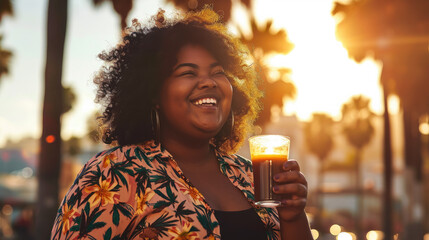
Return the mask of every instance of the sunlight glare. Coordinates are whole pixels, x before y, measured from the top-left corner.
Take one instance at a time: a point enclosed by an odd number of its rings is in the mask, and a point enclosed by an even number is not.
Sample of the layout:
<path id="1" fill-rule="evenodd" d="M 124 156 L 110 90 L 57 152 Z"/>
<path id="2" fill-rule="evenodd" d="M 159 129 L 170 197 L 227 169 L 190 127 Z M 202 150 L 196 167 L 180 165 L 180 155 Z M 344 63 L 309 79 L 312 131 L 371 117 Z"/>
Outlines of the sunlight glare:
<path id="1" fill-rule="evenodd" d="M 366 238 L 369 240 L 380 240 L 384 238 L 384 235 L 382 231 L 381 231 L 372 230 L 367 233 Z"/>
<path id="2" fill-rule="evenodd" d="M 429 114 L 427 114 L 423 116 L 420 121 L 419 130 L 422 135 L 429 135 Z"/>
<path id="3" fill-rule="evenodd" d="M 317 240 L 319 236 L 319 232 L 315 229 L 311 229 L 311 233 L 314 239 L 315 240 Z"/>
<path id="4" fill-rule="evenodd" d="M 396 95 L 392 95 L 388 97 L 388 104 L 389 114 L 394 115 L 398 114 L 400 109 L 400 100 L 398 96 Z"/>
<path id="5" fill-rule="evenodd" d="M 2 208 L 2 209 L 1 213 L 6 216 L 8 216 L 12 215 L 13 211 L 13 207 L 9 204 L 5 204 Z"/>
<path id="6" fill-rule="evenodd" d="M 339 234 L 340 232 L 341 234 L 341 226 L 340 226 L 337 224 L 333 224 L 330 228 L 330 233 L 335 236 Z"/>
<path id="7" fill-rule="evenodd" d="M 338 235 L 336 239 L 339 240 L 355 240 L 356 238 L 353 233 L 346 232 L 342 232 L 339 234 Z"/>
<path id="8" fill-rule="evenodd" d="M 309 120 L 313 112 L 322 112 L 327 113 L 337 120 L 341 117 L 341 106 L 353 96 L 358 95 L 363 95 L 371 99 L 370 108 L 379 115 L 382 111 L 382 100 L 379 80 L 381 65 L 368 58 L 358 64 L 349 58 L 346 50 L 335 36 L 335 19 L 329 14 L 332 7 L 332 1 L 327 0 L 312 2 L 313 7 L 308 9 L 308 1 L 278 1 L 274 3 L 279 7 L 269 9 L 270 4 L 256 0 L 255 5 L 257 19 L 275 19 L 272 27 L 286 29 L 289 40 L 296 46 L 288 55 L 272 55 L 265 63 L 272 67 L 286 67 L 291 69 L 290 78 L 297 88 L 297 95 L 294 104 L 285 104 L 283 112 L 287 115 L 296 114 L 300 120 Z"/>

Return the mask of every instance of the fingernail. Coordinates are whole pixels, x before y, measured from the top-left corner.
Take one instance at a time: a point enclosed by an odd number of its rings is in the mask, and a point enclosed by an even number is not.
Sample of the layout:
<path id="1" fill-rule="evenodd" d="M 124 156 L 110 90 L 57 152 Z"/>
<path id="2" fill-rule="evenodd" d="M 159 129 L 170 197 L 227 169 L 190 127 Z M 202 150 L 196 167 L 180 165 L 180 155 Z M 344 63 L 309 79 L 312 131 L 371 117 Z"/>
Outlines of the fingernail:
<path id="1" fill-rule="evenodd" d="M 286 170 L 288 170 L 288 165 L 286 161 L 283 165 L 283 169 Z"/>
<path id="2" fill-rule="evenodd" d="M 277 181 L 281 178 L 277 175 L 275 177 L 274 175 L 274 180 Z"/>
<path id="3" fill-rule="evenodd" d="M 279 191 L 279 187 L 278 186 L 274 186 L 273 189 L 274 192 L 278 192 Z"/>

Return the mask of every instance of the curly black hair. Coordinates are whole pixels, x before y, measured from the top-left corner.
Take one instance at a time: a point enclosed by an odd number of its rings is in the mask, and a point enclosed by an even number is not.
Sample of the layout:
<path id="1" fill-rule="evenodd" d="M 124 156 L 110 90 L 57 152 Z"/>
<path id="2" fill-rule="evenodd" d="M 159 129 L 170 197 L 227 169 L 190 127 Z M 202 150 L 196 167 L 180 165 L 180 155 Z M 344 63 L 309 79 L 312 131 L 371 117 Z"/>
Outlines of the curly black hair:
<path id="1" fill-rule="evenodd" d="M 220 18 L 214 11 L 207 7 L 198 12 L 192 12 L 176 16 L 168 20 L 164 17 L 164 11 L 160 10 L 157 15 L 152 18 L 148 26 L 143 27 L 137 20 L 133 20 L 132 26 L 126 29 L 123 34 L 122 42 L 110 51 L 103 51 L 98 57 L 106 62 L 101 70 L 95 75 L 94 82 L 98 87 L 96 102 L 103 104 L 102 123 L 102 139 L 105 144 L 123 145 L 138 144 L 155 138 L 151 118 L 151 111 L 159 97 L 161 85 L 165 79 L 169 77 L 177 60 L 177 54 L 184 45 L 191 44 L 201 46 L 211 53 L 214 57 L 224 68 L 228 78 L 232 84 L 233 88 L 232 111 L 234 115 L 234 122 L 233 129 L 224 126 L 211 142 L 217 147 L 226 152 L 233 152 L 240 146 L 250 129 L 259 110 L 258 99 L 262 96 L 257 86 L 257 76 L 252 65 L 251 56 L 246 47 L 236 38 L 229 34 L 224 24 L 221 23 Z"/>

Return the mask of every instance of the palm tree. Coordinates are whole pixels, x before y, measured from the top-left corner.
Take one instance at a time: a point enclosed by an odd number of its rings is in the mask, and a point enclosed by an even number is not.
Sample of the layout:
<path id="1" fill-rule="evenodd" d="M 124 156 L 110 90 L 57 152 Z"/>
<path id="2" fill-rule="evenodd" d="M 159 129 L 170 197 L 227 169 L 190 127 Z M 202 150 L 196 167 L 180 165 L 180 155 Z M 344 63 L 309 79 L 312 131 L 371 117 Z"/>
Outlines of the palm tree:
<path id="1" fill-rule="evenodd" d="M 323 113 L 313 113 L 311 121 L 306 124 L 304 128 L 305 143 L 310 152 L 317 156 L 320 162 L 318 177 L 318 191 L 317 197 L 319 200 L 318 204 L 319 212 L 323 213 L 322 195 L 321 197 L 323 180 L 325 172 L 325 163 L 328 156 L 332 149 L 334 144 L 333 139 L 333 126 L 334 122 L 332 118 L 328 115 Z M 320 214 L 316 217 L 319 221 L 315 221 L 315 225 L 320 224 Z"/>
<path id="2" fill-rule="evenodd" d="M 9 64 L 12 54 L 13 53 L 8 50 L 3 48 L 1 45 L 2 36 L 0 34 L 0 81 L 2 76 L 9 73 Z M 13 14 L 13 8 L 12 4 L 10 0 L 4 0 L 0 1 L 0 22 L 1 22 L 4 16 L 11 15 Z"/>
<path id="3" fill-rule="evenodd" d="M 0 34 L 0 84 L 1 82 L 1 77 L 9 73 L 9 69 L 10 59 L 12 56 L 12 52 L 11 52 L 8 50 L 3 48 L 1 43 L 2 39 L 2 37 Z"/>
<path id="4" fill-rule="evenodd" d="M 62 114 L 69 112 L 73 107 L 76 101 L 76 96 L 75 92 L 71 86 L 67 86 L 63 87 L 63 105 Z"/>
<path id="5" fill-rule="evenodd" d="M 35 239 L 49 239 L 51 227 L 56 214 L 59 203 L 58 204 L 59 187 L 58 183 L 61 166 L 61 123 L 60 119 L 64 108 L 63 104 L 62 69 L 64 46 L 67 22 L 67 0 L 50 0 L 48 4 L 47 31 L 47 48 L 45 72 L 45 89 L 43 105 L 43 119 L 42 124 L 41 149 L 38 168 L 38 191 L 36 211 L 36 221 L 35 228 L 38 231 Z"/>
<path id="6" fill-rule="evenodd" d="M 264 89 L 265 96 L 261 101 L 262 109 L 255 123 L 256 125 L 263 126 L 268 123 L 271 119 L 271 109 L 273 106 L 277 106 L 281 109 L 283 109 L 284 99 L 294 99 L 296 95 L 296 86 L 290 81 L 286 79 L 288 79 L 287 75 L 288 71 L 284 68 L 278 69 L 280 73 L 279 77 L 276 79 L 270 79 L 266 73 L 270 68 L 261 66 L 264 70 L 261 70 L 260 74 L 263 75 L 264 82 L 261 87 Z"/>
<path id="7" fill-rule="evenodd" d="M 306 124 L 304 130 L 305 139 L 306 145 L 311 153 L 315 154 L 318 158 L 321 163 L 320 165 L 323 166 L 329 154 L 333 148 L 333 133 L 332 129 L 334 121 L 329 115 L 322 113 L 313 113 L 311 121 Z M 318 181 L 319 185 L 318 189 L 321 190 L 321 184 L 323 184 L 324 167 L 319 167 Z"/>
<path id="8" fill-rule="evenodd" d="M 416 186 L 422 179 L 421 165 L 422 161 L 420 141 L 421 137 L 418 131 L 418 118 L 425 112 L 429 112 L 427 88 L 429 89 L 427 78 L 429 76 L 427 43 L 429 39 L 429 30 L 427 26 L 429 21 L 429 2 L 424 0 L 413 0 L 409 1 L 395 0 L 364 0 L 359 1 L 353 1 L 347 4 L 336 3 L 332 13 L 342 15 L 342 19 L 337 26 L 337 36 L 354 59 L 360 61 L 367 56 L 372 56 L 383 63 L 381 82 L 383 86 L 385 111 L 384 115 L 385 123 L 384 157 L 385 169 L 384 221 L 385 235 L 392 239 L 392 221 L 391 213 L 392 203 L 391 199 L 392 189 L 391 171 L 392 167 L 390 144 L 390 134 L 387 101 L 388 94 L 396 93 L 400 98 L 403 111 L 405 143 L 405 159 L 407 168 L 413 170 L 414 182 L 409 186 Z M 422 239 L 422 236 L 408 236 L 407 239 Z M 414 196 L 411 192 L 408 196 Z"/>
<path id="9" fill-rule="evenodd" d="M 271 109 L 275 104 L 281 108 L 283 107 L 283 100 L 286 98 L 293 99 L 296 95 L 296 87 L 292 82 L 287 80 L 287 75 L 290 71 L 290 69 L 279 69 L 280 75 L 279 79 L 270 79 L 267 73 L 268 73 L 271 68 L 264 64 L 268 54 L 288 54 L 293 49 L 294 45 L 288 41 L 286 31 L 282 29 L 276 32 L 273 31 L 272 26 L 272 20 L 268 20 L 263 27 L 258 26 L 254 17 L 250 15 L 251 37 L 247 37 L 238 27 L 241 41 L 247 45 L 253 55 L 255 63 L 261 79 L 261 87 L 265 94 L 265 96 L 262 100 L 262 110 L 256 122 L 256 124 L 262 127 L 271 120 Z"/>
<path id="10" fill-rule="evenodd" d="M 86 126 L 87 124 L 87 130 L 86 128 L 87 133 L 86 135 L 88 136 L 92 143 L 97 144 L 95 143 L 99 143 L 101 136 L 100 138 L 100 133 L 99 131 L 100 125 L 99 123 L 100 113 L 96 111 L 92 113 L 87 119 Z"/>
<path id="11" fill-rule="evenodd" d="M 131 10 L 133 6 L 133 0 L 92 0 L 93 4 L 97 7 L 99 6 L 104 2 L 111 2 L 116 13 L 119 14 L 119 15 L 121 19 L 121 29 L 125 29 L 127 25 L 127 21 L 128 15 Z"/>
<path id="12" fill-rule="evenodd" d="M 1 22 L 4 16 L 9 15 L 13 15 L 13 6 L 11 1 L 9 0 L 4 0 L 0 1 L 0 22 Z"/>
<path id="13" fill-rule="evenodd" d="M 354 161 L 355 165 L 355 180 L 357 199 L 357 206 L 356 225 L 357 239 L 363 239 L 362 230 L 362 218 L 363 204 L 362 187 L 361 183 L 362 181 L 361 169 L 362 153 L 363 148 L 369 143 L 374 134 L 374 127 L 371 121 L 374 114 L 369 107 L 370 100 L 363 96 L 356 96 L 342 106 L 342 123 L 343 127 L 342 129 L 349 143 L 355 148 L 356 152 Z"/>

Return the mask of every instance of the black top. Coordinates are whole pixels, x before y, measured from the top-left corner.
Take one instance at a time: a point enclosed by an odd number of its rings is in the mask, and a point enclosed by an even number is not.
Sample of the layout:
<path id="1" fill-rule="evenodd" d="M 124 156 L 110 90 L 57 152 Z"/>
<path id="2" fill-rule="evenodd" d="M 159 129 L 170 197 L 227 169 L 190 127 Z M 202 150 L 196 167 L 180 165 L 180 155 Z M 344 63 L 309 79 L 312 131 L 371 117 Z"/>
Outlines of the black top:
<path id="1" fill-rule="evenodd" d="M 236 240 L 240 239 L 253 240 L 267 240 L 267 232 L 264 224 L 253 208 L 249 209 L 240 211 L 224 211 L 214 210 L 214 214 L 218 221 L 220 226 L 221 238 L 223 240 Z"/>

